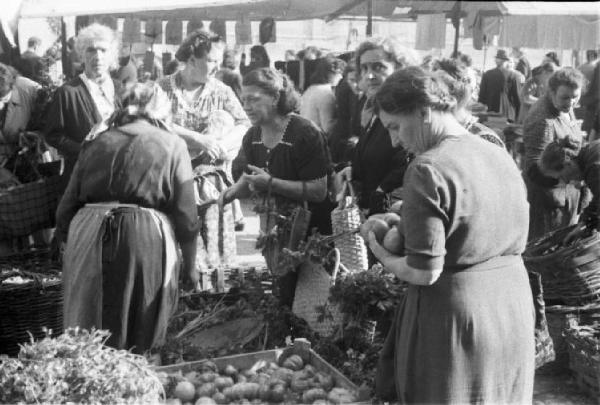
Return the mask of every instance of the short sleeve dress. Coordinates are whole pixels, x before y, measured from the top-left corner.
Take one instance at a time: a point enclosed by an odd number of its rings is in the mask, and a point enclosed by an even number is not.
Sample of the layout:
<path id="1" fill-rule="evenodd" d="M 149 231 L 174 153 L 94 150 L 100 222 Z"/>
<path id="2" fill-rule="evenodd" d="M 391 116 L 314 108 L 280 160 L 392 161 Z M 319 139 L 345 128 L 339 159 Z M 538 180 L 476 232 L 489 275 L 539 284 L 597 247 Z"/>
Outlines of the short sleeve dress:
<path id="1" fill-rule="evenodd" d="M 404 244 L 408 265 L 422 271 L 443 268 L 440 278 L 431 286 L 410 285 L 381 353 L 376 384 L 378 393 L 383 399 L 396 399 L 403 403 L 531 403 L 533 391 L 534 363 L 534 307 L 527 273 L 521 257 L 527 241 L 528 207 L 525 187 L 519 171 L 509 155 L 495 145 L 474 136 L 461 136 L 446 139 L 438 146 L 418 156 L 409 166 L 404 181 L 405 197 L 402 209 Z"/>
<path id="2" fill-rule="evenodd" d="M 280 179 L 297 181 L 301 180 L 306 181 L 318 179 L 327 176 L 330 164 L 327 146 L 324 141 L 324 136 L 312 122 L 296 114 L 290 114 L 290 119 L 280 143 L 270 150 L 262 143 L 260 127 L 251 127 L 243 138 L 240 160 L 244 160 L 249 164 L 265 169 L 273 176 Z M 319 204 L 309 203 L 309 208 L 312 213 L 310 227 L 316 227 L 321 232 L 327 229 L 329 220 L 326 216 L 322 215 L 315 209 Z M 299 202 L 280 196 L 274 196 L 275 203 L 282 214 L 288 214 L 291 207 L 296 206 Z"/>

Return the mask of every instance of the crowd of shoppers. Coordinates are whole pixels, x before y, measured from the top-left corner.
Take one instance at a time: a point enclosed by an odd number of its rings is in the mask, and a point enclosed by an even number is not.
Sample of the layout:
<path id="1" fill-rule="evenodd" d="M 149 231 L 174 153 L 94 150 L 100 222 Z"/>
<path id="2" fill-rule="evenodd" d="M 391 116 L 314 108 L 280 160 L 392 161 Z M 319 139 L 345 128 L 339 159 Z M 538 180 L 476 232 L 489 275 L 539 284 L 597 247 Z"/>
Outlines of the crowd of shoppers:
<path id="1" fill-rule="evenodd" d="M 591 51 L 580 68 L 561 67 L 556 52 L 548 52 L 539 66 L 533 67 L 523 49 L 497 50 L 494 67 L 479 78 L 468 55 L 458 54 L 448 59 L 420 58 L 393 38 L 369 39 L 359 45 L 348 62 L 310 46 L 294 56 L 306 61 L 317 59 L 309 87 L 301 94 L 287 75 L 274 69 L 264 46 L 252 46 L 249 64 L 219 36 L 201 29 L 189 33 L 178 49 L 168 75 L 153 82 L 137 75 L 135 59 L 128 48 L 119 48 L 116 33 L 105 25 L 93 24 L 80 30 L 70 47 L 67 70 L 72 77 L 57 89 L 46 113 L 43 139 L 64 158 L 62 199 L 58 208 L 56 238 L 64 248 L 64 325 L 110 329 L 110 345 L 142 353 L 163 343 L 181 279 L 187 287 L 196 289 L 200 272 L 208 264 L 205 249 L 217 235 L 205 232 L 207 211 L 197 211 L 200 202 L 237 213 L 238 224 L 243 217 L 236 199 L 254 196 L 264 203 L 260 230 L 267 236 L 279 231 L 271 217 L 288 218 L 301 207 L 311 212 L 309 228 L 331 235 L 330 215 L 337 192 L 352 182 L 364 217 L 387 212 L 396 199 L 402 200 L 398 245 L 392 254 L 370 233 L 367 241 L 371 263 L 380 262 L 385 269 L 410 284 L 380 356 L 376 388 L 381 399 L 406 403 L 524 403 L 532 400 L 534 362 L 533 301 L 521 255 L 528 241 L 567 224 L 599 224 L 600 145 L 592 138 L 598 133 L 600 72 L 597 53 Z M 31 38 L 18 70 L 0 64 L 0 160 L 15 154 L 15 137 L 27 126 L 39 85 L 24 76 L 37 80 L 43 68 L 39 39 Z M 526 167 L 520 172 L 500 134 L 480 122 L 474 112 L 477 100 L 486 114 L 522 125 Z M 292 307 L 298 273 L 283 270 L 273 250 L 282 251 L 281 240 L 271 239 L 264 249 L 269 270 L 276 276 L 281 305 Z M 201 179 L 215 174 L 223 177 L 223 186 L 212 201 L 199 201 Z M 233 223 L 221 223 L 219 230 L 232 233 Z M 584 117 L 575 116 L 580 98 Z"/>

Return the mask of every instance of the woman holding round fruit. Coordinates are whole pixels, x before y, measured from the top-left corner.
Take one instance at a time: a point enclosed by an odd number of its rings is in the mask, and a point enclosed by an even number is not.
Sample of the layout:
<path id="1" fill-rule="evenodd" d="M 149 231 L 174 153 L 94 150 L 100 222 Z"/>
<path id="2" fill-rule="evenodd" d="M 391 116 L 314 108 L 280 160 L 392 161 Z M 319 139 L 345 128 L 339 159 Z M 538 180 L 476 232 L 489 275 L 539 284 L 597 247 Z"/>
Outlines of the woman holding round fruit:
<path id="1" fill-rule="evenodd" d="M 534 307 L 527 273 L 521 257 L 527 241 L 528 209 L 525 185 L 517 168 L 509 155 L 491 143 L 470 135 L 451 113 L 455 103 L 446 86 L 437 78 L 417 67 L 410 67 L 397 71 L 387 78 L 375 96 L 375 103 L 381 123 L 389 130 L 394 146 L 400 144 L 416 156 L 409 166 L 404 179 L 404 195 L 400 222 L 393 225 L 398 233 L 394 239 L 386 235 L 380 240 L 370 230 L 372 220 L 365 223 L 370 248 L 386 269 L 410 284 L 381 354 L 376 385 L 378 395 L 384 400 L 397 400 L 403 403 L 526 403 L 532 401 L 534 368 Z"/>

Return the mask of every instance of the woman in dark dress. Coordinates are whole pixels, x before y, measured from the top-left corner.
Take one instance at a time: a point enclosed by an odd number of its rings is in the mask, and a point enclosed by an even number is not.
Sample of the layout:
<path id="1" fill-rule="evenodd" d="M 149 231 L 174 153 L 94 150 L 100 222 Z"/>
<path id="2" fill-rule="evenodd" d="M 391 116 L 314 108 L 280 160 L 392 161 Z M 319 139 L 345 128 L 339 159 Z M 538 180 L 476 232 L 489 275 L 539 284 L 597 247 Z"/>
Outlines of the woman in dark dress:
<path id="1" fill-rule="evenodd" d="M 248 196 L 253 192 L 258 192 L 263 198 L 271 187 L 272 206 L 280 215 L 289 216 L 293 208 L 307 201 L 312 214 L 309 229 L 316 227 L 320 233 L 330 233 L 331 225 L 328 211 L 324 213 L 321 205 L 327 198 L 327 177 L 330 171 L 330 162 L 324 136 L 320 130 L 311 122 L 294 113 L 297 109 L 299 98 L 287 76 L 269 68 L 261 68 L 248 73 L 243 79 L 242 94 L 243 107 L 253 125 L 244 137 L 239 155 L 236 160 L 247 163 L 246 171 L 232 187 L 221 194 L 222 203 L 227 203 L 233 199 Z M 281 277 L 281 299 L 283 304 L 291 307 L 293 301 L 296 281 L 296 272 L 289 272 Z M 261 214 L 261 231 L 268 235 L 274 225 L 273 221 L 268 218 L 268 214 Z M 277 263 L 267 262 L 270 272 L 278 273 Z"/>
<path id="2" fill-rule="evenodd" d="M 383 399 L 409 403 L 461 403 L 520 404 L 532 402 L 534 369 L 534 308 L 528 276 L 521 257 L 527 240 L 528 208 L 526 190 L 519 171 L 509 154 L 489 142 L 473 136 L 456 120 L 451 111 L 455 102 L 441 80 L 417 67 L 410 67 L 393 73 L 382 85 L 375 98 L 381 123 L 389 130 L 394 145 L 401 144 L 416 156 L 409 166 L 404 179 L 404 195 L 399 232 L 402 236 L 391 250 L 404 252 L 402 256 L 391 253 L 378 243 L 372 231 L 367 238 L 370 248 L 386 269 L 410 284 L 397 312 L 396 318 L 382 350 L 376 383 L 377 392 Z"/>
<path id="3" fill-rule="evenodd" d="M 176 135 L 160 128 L 160 120 L 168 116 L 170 105 L 167 97 L 158 86 L 147 83 L 134 85 L 123 98 L 124 107 L 115 114 L 108 130 L 90 142 L 85 143 L 57 212 L 57 239 L 66 245 L 63 264 L 64 302 L 64 327 L 106 328 L 112 332 L 107 344 L 120 349 L 132 349 L 139 354 L 164 342 L 168 321 L 176 307 L 180 266 L 191 287 L 198 282 L 198 274 L 195 270 L 195 248 L 199 224 L 193 188 L 193 173 L 185 142 Z M 179 256 L 177 245 L 181 247 L 183 262 Z"/>
<path id="4" fill-rule="evenodd" d="M 392 37 L 382 40 L 368 40 L 359 46 L 356 53 L 357 68 L 360 76 L 359 87 L 364 91 L 360 118 L 362 129 L 358 142 L 355 148 L 351 165 L 342 170 L 338 175 L 339 181 L 351 181 L 355 183 L 355 189 L 358 195 L 358 206 L 369 215 L 385 212 L 389 205 L 389 194 L 394 190 L 402 186 L 402 179 L 408 163 L 408 153 L 399 145 L 392 145 L 390 136 L 387 130 L 373 111 L 373 97 L 385 79 L 394 71 L 402 67 L 416 64 L 416 59 L 411 50 L 401 47 Z"/>

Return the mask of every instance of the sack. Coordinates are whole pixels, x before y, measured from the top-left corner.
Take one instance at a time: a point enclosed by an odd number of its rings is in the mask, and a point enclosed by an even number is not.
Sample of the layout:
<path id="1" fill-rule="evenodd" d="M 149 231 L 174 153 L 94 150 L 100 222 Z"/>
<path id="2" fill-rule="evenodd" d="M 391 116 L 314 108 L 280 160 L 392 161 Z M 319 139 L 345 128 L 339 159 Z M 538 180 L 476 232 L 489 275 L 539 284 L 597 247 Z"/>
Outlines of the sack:
<path id="1" fill-rule="evenodd" d="M 359 228 L 362 222 L 362 215 L 357 203 L 357 199 L 351 184 L 347 182 L 343 185 L 344 197 L 338 206 L 331 212 L 331 219 L 334 235 L 343 234 L 340 238 L 336 238 L 335 242 L 335 246 L 340 252 L 341 262 L 346 268 L 352 272 L 359 271 L 364 271 L 368 269 L 368 258 L 366 245 L 362 237 L 353 231 Z"/>

